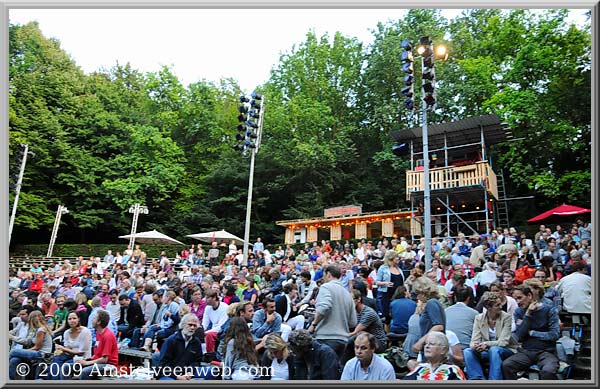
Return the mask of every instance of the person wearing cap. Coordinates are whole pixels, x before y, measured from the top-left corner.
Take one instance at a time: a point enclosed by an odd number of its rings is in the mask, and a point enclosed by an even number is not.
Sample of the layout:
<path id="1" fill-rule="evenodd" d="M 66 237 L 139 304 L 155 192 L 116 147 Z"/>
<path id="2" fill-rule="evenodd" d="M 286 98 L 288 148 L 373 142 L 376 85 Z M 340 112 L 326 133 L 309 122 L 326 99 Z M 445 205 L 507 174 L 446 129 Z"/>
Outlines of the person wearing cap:
<path id="1" fill-rule="evenodd" d="M 179 272 L 179 277 L 181 281 L 181 283 L 186 283 L 189 276 L 191 276 L 192 272 L 190 271 L 188 266 L 184 264 L 180 273 Z"/>
<path id="2" fill-rule="evenodd" d="M 341 371 L 339 359 L 335 352 L 332 348 L 313 339 L 310 333 L 302 328 L 291 332 L 288 343 L 294 355 L 294 380 L 339 380 Z"/>

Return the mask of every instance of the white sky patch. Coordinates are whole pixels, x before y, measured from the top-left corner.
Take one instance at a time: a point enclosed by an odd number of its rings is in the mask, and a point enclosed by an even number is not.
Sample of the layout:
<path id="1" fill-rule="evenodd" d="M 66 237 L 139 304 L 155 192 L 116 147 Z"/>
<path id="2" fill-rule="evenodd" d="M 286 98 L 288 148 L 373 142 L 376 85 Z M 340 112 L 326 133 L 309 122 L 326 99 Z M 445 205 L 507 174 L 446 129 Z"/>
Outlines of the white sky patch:
<path id="1" fill-rule="evenodd" d="M 305 40 L 306 33 L 312 29 L 319 37 L 327 32 L 331 38 L 337 30 L 346 36 L 355 37 L 366 45 L 372 42 L 371 30 L 379 23 L 402 18 L 407 10 L 400 9 L 300 9 L 296 10 L 276 9 L 233 9 L 227 10 L 205 9 L 9 9 L 10 23 L 24 24 L 36 20 L 45 37 L 58 39 L 64 49 L 86 73 L 102 69 L 109 69 L 116 65 L 130 63 L 133 68 L 143 72 L 156 72 L 164 65 L 169 66 L 184 86 L 202 79 L 215 82 L 222 78 L 232 78 L 238 81 L 243 90 L 248 93 L 268 79 L 271 68 L 278 63 L 280 54 L 287 52 Z M 448 19 L 456 17 L 462 10 L 444 10 L 443 15 Z M 575 14 L 583 14 L 584 10 L 576 10 Z"/>

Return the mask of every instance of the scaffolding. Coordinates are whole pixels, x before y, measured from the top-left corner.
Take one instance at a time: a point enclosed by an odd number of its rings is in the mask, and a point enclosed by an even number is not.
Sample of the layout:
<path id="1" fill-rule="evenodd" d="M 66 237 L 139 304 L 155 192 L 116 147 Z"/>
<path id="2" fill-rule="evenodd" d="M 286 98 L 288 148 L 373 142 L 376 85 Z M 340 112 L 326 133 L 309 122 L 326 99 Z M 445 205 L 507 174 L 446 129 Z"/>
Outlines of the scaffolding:
<path id="1" fill-rule="evenodd" d="M 506 124 L 501 122 L 496 114 L 468 118 L 463 120 L 428 126 L 428 137 L 430 161 L 429 171 L 431 218 L 434 236 L 456 237 L 460 233 L 471 235 L 488 232 L 499 223 L 494 213 L 495 203 L 504 196 L 504 177 L 496 175 L 489 150 L 490 146 L 509 140 L 512 135 Z M 422 211 L 424 196 L 423 173 L 422 144 L 422 127 L 417 127 L 412 129 L 397 131 L 390 135 L 397 143 L 408 143 L 410 151 L 410 170 L 406 170 L 406 196 L 411 205 L 412 223 L 424 225 Z M 498 191 L 498 180 L 502 185 L 502 197 Z M 412 227 L 411 231 L 421 230 Z"/>

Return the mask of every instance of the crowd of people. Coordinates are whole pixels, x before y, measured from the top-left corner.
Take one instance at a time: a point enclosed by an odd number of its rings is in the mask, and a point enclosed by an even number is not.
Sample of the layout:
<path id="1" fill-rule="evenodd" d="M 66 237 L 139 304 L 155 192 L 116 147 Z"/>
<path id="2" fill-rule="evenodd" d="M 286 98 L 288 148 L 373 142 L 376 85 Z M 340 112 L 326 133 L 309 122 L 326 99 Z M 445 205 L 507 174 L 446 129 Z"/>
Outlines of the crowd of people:
<path id="1" fill-rule="evenodd" d="M 92 379 L 119 367 L 119 350 L 125 348 L 149 352 L 157 379 L 290 380 L 395 380 L 399 375 L 408 380 L 515 380 L 532 365 L 539 365 L 541 379 L 556 380 L 562 354 L 556 351 L 561 336 L 560 315 L 564 313 L 591 315 L 591 224 L 580 220 L 570 228 L 541 226 L 533 237 L 510 228 L 498 228 L 489 234 L 432 238 L 432 265 L 426 269 L 424 238 L 413 242 L 403 237 L 378 241 L 312 242 L 297 251 L 290 245 L 269 252 L 258 237 L 247 259 L 234 241 L 220 249 L 216 241 L 207 249 L 194 245 L 169 259 L 164 251 L 158 258 L 148 258 L 139 246 L 96 258 L 58 261 L 48 269 L 34 263 L 29 271 L 11 270 L 9 285 L 10 335 L 9 374 L 11 379 L 23 378 L 19 365 L 29 363 L 36 379 Z M 403 374 L 385 355 L 394 339 L 401 339 L 409 370 Z M 207 364 L 219 367 L 220 374 L 197 369 L 175 374 L 175 367 L 201 367 Z M 39 369 L 41 362 L 52 369 Z"/>

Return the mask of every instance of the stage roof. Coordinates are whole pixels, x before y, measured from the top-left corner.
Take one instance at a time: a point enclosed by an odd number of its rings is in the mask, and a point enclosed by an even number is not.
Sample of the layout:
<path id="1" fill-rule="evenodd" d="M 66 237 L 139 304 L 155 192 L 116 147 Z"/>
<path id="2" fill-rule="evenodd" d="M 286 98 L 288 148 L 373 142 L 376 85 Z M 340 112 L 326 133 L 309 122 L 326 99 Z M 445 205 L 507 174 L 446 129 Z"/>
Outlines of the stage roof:
<path id="1" fill-rule="evenodd" d="M 467 118 L 462 120 L 447 123 L 433 124 L 428 124 L 428 136 L 429 150 L 443 149 L 444 145 L 444 134 L 446 137 L 448 147 L 481 142 L 481 127 L 483 129 L 486 146 L 490 146 L 511 139 L 513 135 L 509 128 L 507 123 L 501 123 L 499 117 L 494 114 L 480 116 Z M 390 136 L 394 141 L 401 143 L 413 141 L 413 152 L 418 153 L 422 152 L 422 127 L 414 127 L 414 128 L 391 132 Z"/>

